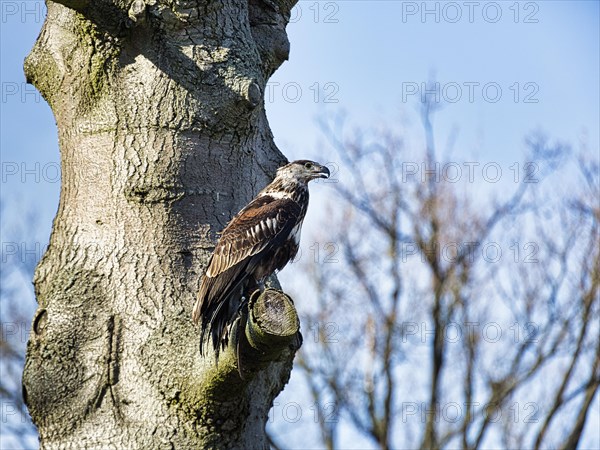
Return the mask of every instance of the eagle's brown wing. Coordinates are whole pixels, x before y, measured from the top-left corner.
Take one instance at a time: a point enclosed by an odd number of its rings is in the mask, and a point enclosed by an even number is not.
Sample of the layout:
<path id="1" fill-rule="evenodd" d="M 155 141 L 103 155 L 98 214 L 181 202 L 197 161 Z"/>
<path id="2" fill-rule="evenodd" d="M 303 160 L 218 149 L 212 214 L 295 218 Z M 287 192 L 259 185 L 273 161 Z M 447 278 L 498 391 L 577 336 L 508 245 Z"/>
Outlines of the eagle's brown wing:
<path id="1" fill-rule="evenodd" d="M 240 303 L 244 283 L 261 263 L 268 263 L 262 260 L 285 243 L 294 228 L 302 218 L 302 208 L 293 200 L 286 198 L 276 198 L 266 195 L 257 198 L 235 216 L 223 231 L 209 262 L 207 270 L 202 279 L 200 288 L 192 317 L 195 324 L 201 320 L 201 351 L 205 333 L 210 329 L 214 347 L 217 353 L 229 321 L 234 318 Z"/>
<path id="2" fill-rule="evenodd" d="M 252 202 L 233 219 L 222 232 L 206 272 L 206 276 L 214 277 L 224 272 L 250 256 L 257 254 L 272 244 L 274 239 L 281 235 L 287 236 L 299 219 L 300 208 L 297 203 L 287 198 L 275 199 L 270 196 L 262 196 Z"/>

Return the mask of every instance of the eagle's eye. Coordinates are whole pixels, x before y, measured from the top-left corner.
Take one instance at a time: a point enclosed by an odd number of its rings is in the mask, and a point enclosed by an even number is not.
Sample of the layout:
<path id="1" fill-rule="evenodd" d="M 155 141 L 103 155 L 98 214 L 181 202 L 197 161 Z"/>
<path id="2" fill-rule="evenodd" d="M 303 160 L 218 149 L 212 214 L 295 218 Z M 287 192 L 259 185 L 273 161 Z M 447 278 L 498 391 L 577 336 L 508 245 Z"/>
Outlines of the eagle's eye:
<path id="1" fill-rule="evenodd" d="M 308 162 L 307 163 L 306 162 L 304 166 L 306 169 L 310 169 L 309 170 L 313 168 L 313 164 L 309 162 Z"/>

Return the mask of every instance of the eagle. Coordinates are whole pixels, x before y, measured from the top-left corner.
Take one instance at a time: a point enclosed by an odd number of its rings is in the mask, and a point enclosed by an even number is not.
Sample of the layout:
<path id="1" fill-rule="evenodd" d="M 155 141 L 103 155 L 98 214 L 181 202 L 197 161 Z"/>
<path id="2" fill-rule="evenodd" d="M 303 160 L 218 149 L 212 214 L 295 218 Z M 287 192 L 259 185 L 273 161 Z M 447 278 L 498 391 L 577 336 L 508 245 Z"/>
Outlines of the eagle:
<path id="1" fill-rule="evenodd" d="M 317 178 L 327 178 L 331 175 L 327 167 L 311 160 L 297 160 L 279 168 L 273 181 L 268 185 L 228 223 L 221 233 L 202 279 L 192 315 L 193 322 L 201 327 L 200 352 L 202 356 L 206 337 L 208 332 L 218 362 L 219 351 L 227 346 L 230 327 L 252 293 L 258 289 L 264 289 L 264 280 L 274 272 L 282 269 L 298 252 L 302 226 L 309 202 L 308 182 Z"/>

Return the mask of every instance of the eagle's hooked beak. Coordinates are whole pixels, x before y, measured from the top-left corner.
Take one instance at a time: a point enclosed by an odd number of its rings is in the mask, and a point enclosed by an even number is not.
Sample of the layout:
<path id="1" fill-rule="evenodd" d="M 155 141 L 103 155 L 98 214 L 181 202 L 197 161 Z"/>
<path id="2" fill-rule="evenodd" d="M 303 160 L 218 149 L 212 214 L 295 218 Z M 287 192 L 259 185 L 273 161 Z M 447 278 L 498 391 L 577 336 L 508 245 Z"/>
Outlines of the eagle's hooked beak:
<path id="1" fill-rule="evenodd" d="M 320 178 L 329 178 L 330 174 L 330 173 L 329 169 L 325 166 L 320 165 L 315 168 L 316 170 L 317 168 L 317 176 Z"/>

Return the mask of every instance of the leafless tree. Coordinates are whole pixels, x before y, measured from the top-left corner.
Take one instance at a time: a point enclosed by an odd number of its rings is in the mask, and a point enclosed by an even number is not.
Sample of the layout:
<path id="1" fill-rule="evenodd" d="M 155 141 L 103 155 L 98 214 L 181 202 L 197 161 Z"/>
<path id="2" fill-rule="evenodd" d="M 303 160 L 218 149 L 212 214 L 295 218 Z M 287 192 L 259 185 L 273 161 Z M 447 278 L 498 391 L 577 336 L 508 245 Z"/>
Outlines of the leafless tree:
<path id="1" fill-rule="evenodd" d="M 441 158 L 436 150 L 432 121 L 434 104 L 423 104 L 424 150 L 410 152 L 400 130 L 347 132 L 339 119 L 323 124 L 340 170 L 336 199 L 328 205 L 324 231 L 308 241 L 327 242 L 337 251 L 332 263 L 303 260 L 318 302 L 304 314 L 303 324 L 319 324 L 320 339 L 306 339 L 299 358 L 304 380 L 317 405 L 335 405 L 335 417 L 323 415 L 319 421 L 322 445 L 330 449 L 339 447 L 342 433 L 359 432 L 377 448 L 556 448 L 575 449 L 585 428 L 594 428 L 588 417 L 600 384 L 599 299 L 600 267 L 599 225 L 600 221 L 598 160 L 592 157 L 576 159 L 568 147 L 535 134 L 526 142 L 530 152 L 525 162 L 513 165 L 496 185 L 468 173 L 477 166 Z"/>
<path id="2" fill-rule="evenodd" d="M 32 214 L 24 214 L 22 224 L 10 224 L 6 219 L 6 199 L 0 199 L 0 228 L 1 232 L 0 275 L 0 400 L 2 411 L 2 448 L 17 445 L 21 448 L 29 448 L 35 445 L 37 434 L 27 411 L 21 392 L 21 374 L 24 363 L 26 342 L 30 323 L 30 317 L 34 309 L 33 292 L 29 287 L 35 263 L 38 258 L 41 245 L 35 241 L 34 224 L 38 222 Z"/>

